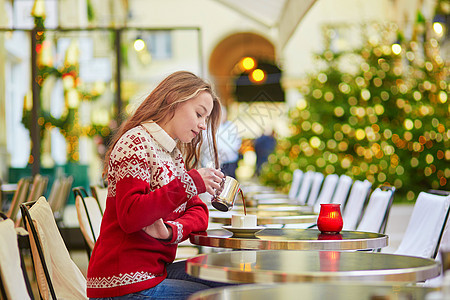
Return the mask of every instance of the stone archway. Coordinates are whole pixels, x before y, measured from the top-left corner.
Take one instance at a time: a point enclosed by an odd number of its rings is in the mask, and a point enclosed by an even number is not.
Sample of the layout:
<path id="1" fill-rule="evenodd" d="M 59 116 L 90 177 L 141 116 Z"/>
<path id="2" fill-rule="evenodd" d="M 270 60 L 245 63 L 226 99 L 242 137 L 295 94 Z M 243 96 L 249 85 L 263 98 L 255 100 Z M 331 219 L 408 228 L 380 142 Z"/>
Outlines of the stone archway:
<path id="1" fill-rule="evenodd" d="M 223 105 L 227 105 L 234 101 L 233 92 L 233 85 L 232 81 L 234 76 L 238 74 L 236 70 L 236 65 L 243 57 L 248 56 L 252 57 L 258 60 L 262 60 L 275 62 L 275 47 L 269 40 L 262 36 L 254 33 L 247 32 L 232 34 L 219 42 L 212 52 L 209 61 L 209 71 L 214 79 L 217 92 L 222 100 Z"/>

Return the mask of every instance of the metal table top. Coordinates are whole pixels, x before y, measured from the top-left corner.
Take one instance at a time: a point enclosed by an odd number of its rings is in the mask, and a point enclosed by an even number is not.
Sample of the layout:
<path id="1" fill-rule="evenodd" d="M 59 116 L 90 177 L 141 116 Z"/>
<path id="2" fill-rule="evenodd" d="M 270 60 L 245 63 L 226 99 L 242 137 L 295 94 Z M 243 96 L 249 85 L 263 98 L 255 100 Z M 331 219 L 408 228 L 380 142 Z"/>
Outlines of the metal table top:
<path id="1" fill-rule="evenodd" d="M 3 196 L 7 194 L 11 194 L 15 192 L 17 189 L 18 185 L 15 183 L 4 183 L 0 184 L 0 210 L 2 209 L 3 201 Z"/>
<path id="2" fill-rule="evenodd" d="M 262 204 L 279 205 L 292 205 L 301 206 L 299 203 L 294 200 L 284 197 L 282 197 L 274 195 L 270 195 L 268 194 L 267 196 L 258 198 L 253 196 L 246 196 L 245 200 L 247 204 L 247 206 L 252 207 L 250 206 L 255 206 L 255 207 Z"/>
<path id="3" fill-rule="evenodd" d="M 16 191 L 18 186 L 16 183 L 4 183 L 0 185 L 0 188 L 1 192 L 6 193 L 12 193 Z"/>
<path id="4" fill-rule="evenodd" d="M 243 251 L 231 251 L 201 255 L 187 260 L 186 269 L 188 274 L 204 279 L 222 282 L 247 283 L 303 282 L 324 281 L 384 281 L 391 282 L 395 281 L 410 282 L 422 281 L 438 276 L 441 268 L 439 263 L 434 260 L 417 257 L 390 254 L 359 251 L 350 252 L 328 251 L 299 251 L 277 250 L 245 250 Z"/>
<path id="5" fill-rule="evenodd" d="M 247 206 L 245 210 L 249 213 L 253 213 L 258 211 L 269 212 L 271 211 L 276 212 L 294 212 L 307 213 L 305 212 L 312 213 L 314 208 L 310 206 L 304 206 L 285 204 L 287 205 L 271 204 L 261 204 L 263 205 L 251 206 Z M 244 207 L 241 205 L 234 205 L 231 212 L 243 214 L 244 212 Z M 207 205 L 209 211 L 219 211 L 211 205 Z"/>
<path id="6" fill-rule="evenodd" d="M 279 198 L 273 197 L 271 198 L 261 199 L 253 200 L 255 199 L 250 199 L 249 201 L 249 205 L 257 206 L 266 204 L 271 205 L 292 205 L 303 206 L 290 199 L 284 198 Z"/>
<path id="7" fill-rule="evenodd" d="M 280 224 L 288 224 L 311 223 L 315 223 L 317 219 L 318 215 L 310 212 L 288 211 L 263 211 L 259 210 L 251 213 L 257 215 L 257 225 Z M 237 211 L 222 212 L 220 211 L 210 211 L 209 216 L 211 222 L 224 224 L 229 226 L 231 223 L 231 216 L 234 214 L 241 213 L 243 212 Z"/>
<path id="8" fill-rule="evenodd" d="M 246 207 L 247 212 L 266 211 L 288 211 L 305 212 L 303 213 L 309 212 L 309 213 L 313 212 L 313 207 L 309 206 L 303 206 L 291 204 L 284 204 L 284 205 L 281 203 L 277 204 L 259 204 L 255 206 L 250 206 Z M 239 205 L 235 205 L 232 210 L 235 211 L 243 212 L 243 206 Z"/>
<path id="9" fill-rule="evenodd" d="M 189 300 L 213 300 L 226 299 L 230 300 L 237 299 L 259 299 L 257 300 L 288 299 L 317 300 L 329 299 L 340 300 L 357 299 L 362 300 L 385 299 L 425 299 L 426 295 L 432 293 L 440 293 L 438 288 L 429 288 L 417 286 L 408 286 L 404 284 L 356 283 L 340 282 L 342 283 L 299 283 L 269 284 L 259 284 L 232 286 L 228 288 L 207 290 L 196 293 L 189 298 Z"/>
<path id="10" fill-rule="evenodd" d="M 214 247 L 240 249 L 255 250 L 351 250 L 374 249 L 385 247 L 388 245 L 388 236 L 383 234 L 353 231 L 343 231 L 339 234 L 333 235 L 321 234 L 317 229 L 290 229 L 266 228 L 249 237 L 235 237 L 231 232 L 224 229 L 214 229 L 204 232 L 191 234 L 190 239 L 191 243 L 198 245 Z"/>

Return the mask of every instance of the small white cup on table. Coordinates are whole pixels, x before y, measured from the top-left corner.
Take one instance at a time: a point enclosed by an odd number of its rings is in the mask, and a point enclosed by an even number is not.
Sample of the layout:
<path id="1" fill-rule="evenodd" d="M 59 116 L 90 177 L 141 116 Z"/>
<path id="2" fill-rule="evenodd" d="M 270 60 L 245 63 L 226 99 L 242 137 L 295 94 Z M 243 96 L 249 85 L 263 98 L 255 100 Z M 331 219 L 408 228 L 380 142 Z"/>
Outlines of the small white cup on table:
<path id="1" fill-rule="evenodd" d="M 231 220 L 231 226 L 235 228 L 253 228 L 257 227 L 257 216 L 248 214 L 247 215 L 243 214 L 233 214 Z"/>

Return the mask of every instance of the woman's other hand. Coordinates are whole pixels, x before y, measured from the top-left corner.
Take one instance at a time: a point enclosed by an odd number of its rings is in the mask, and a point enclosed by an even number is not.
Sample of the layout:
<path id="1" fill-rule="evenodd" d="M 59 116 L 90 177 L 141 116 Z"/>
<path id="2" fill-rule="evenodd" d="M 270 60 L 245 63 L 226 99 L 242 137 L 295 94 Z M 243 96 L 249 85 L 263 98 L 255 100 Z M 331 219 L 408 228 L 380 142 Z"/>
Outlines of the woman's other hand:
<path id="1" fill-rule="evenodd" d="M 225 176 L 221 171 L 213 168 L 202 168 L 197 170 L 201 176 L 205 184 L 206 188 L 206 190 L 209 194 L 214 195 L 216 194 L 216 190 L 220 192 L 221 188 L 221 183 Z"/>
<path id="2" fill-rule="evenodd" d="M 166 226 L 161 218 L 160 218 L 152 224 L 143 228 L 144 232 L 145 232 L 149 235 L 157 239 L 161 239 L 165 240 L 173 238 L 172 237 L 172 228 Z"/>

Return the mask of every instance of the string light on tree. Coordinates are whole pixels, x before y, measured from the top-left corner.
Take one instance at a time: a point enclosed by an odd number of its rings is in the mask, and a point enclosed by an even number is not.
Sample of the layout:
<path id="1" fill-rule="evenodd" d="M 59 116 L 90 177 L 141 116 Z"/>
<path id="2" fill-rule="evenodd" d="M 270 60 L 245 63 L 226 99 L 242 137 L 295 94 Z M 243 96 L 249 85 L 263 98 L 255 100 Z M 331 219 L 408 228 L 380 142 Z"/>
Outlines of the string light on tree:
<path id="1" fill-rule="evenodd" d="M 450 175 L 450 109 L 448 105 L 448 68 L 440 56 L 439 43 L 431 30 L 424 30 L 425 26 L 432 27 L 431 23 L 422 22 L 414 28 L 413 40 L 405 42 L 396 25 L 373 25 L 375 29 L 366 30 L 379 33 L 367 38 L 360 49 L 339 52 L 327 49 L 317 57 L 321 70 L 305 79 L 305 85 L 299 88 L 304 97 L 302 105 L 297 105 L 289 114 L 291 121 L 291 136 L 279 142 L 276 150 L 269 158 L 270 163 L 263 169 L 261 179 L 265 184 L 270 184 L 287 192 L 290 182 L 283 181 L 279 174 L 293 171 L 289 163 L 286 167 L 286 157 L 290 158 L 292 163 L 304 171 L 311 170 L 329 174 L 333 173 L 350 175 L 353 179 L 368 179 L 375 185 L 388 184 L 396 186 L 399 197 L 414 200 L 419 192 L 428 189 L 450 189 L 448 179 Z M 341 59 L 349 56 L 361 58 L 357 73 L 350 73 L 341 69 Z M 321 124 L 322 130 L 313 130 L 316 123 Z"/>

